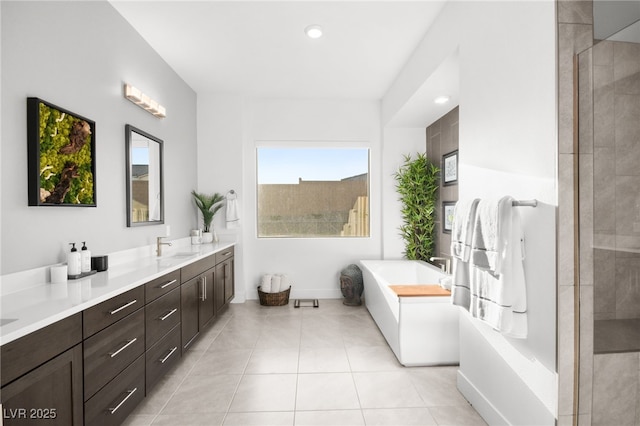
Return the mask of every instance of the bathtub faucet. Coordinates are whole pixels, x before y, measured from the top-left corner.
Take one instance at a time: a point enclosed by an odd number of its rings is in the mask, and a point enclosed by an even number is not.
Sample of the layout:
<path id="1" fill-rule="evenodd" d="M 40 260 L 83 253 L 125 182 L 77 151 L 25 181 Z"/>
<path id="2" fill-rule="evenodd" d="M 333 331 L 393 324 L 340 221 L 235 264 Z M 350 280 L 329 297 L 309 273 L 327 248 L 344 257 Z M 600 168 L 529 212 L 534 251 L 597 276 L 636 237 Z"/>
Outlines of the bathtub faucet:
<path id="1" fill-rule="evenodd" d="M 441 261 L 440 264 L 441 269 L 447 274 L 451 273 L 450 261 L 451 262 L 449 258 L 441 257 L 431 257 L 429 260 L 430 262 Z"/>

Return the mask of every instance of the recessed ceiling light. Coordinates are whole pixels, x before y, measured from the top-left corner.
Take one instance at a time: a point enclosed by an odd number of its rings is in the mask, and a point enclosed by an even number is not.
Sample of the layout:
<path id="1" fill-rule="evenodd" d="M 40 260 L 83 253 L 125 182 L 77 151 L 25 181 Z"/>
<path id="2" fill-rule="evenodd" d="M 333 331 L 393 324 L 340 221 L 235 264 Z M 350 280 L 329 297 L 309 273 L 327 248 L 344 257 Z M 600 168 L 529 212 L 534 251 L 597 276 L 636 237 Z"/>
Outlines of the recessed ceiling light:
<path id="1" fill-rule="evenodd" d="M 434 99 L 434 103 L 439 104 L 443 104 L 447 103 L 450 99 L 450 97 L 448 96 L 442 95 L 444 96 L 439 96 Z"/>
<path id="2" fill-rule="evenodd" d="M 315 39 L 320 38 L 323 34 L 322 27 L 318 25 L 309 25 L 309 26 L 305 28 L 305 34 L 310 38 Z"/>

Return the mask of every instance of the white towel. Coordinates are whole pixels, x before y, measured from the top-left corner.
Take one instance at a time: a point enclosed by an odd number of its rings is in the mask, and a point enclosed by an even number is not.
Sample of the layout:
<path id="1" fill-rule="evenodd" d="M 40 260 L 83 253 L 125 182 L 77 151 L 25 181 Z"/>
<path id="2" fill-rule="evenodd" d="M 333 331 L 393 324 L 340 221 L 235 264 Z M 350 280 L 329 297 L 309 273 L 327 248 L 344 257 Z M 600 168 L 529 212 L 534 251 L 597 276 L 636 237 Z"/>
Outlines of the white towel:
<path id="1" fill-rule="evenodd" d="M 228 229 L 233 228 L 237 228 L 239 225 L 239 211 L 237 197 L 235 191 L 230 191 L 226 196 L 226 226 Z"/>
<path id="2" fill-rule="evenodd" d="M 265 293 L 271 293 L 272 288 L 271 287 L 272 274 L 264 274 L 262 277 L 261 283 L 260 288 L 261 286 L 261 291 Z"/>
<path id="3" fill-rule="evenodd" d="M 501 272 L 501 266 L 506 254 L 508 240 L 510 236 L 508 231 L 511 225 L 511 215 L 513 211 L 512 203 L 514 198 L 507 196 L 497 200 L 481 200 L 478 205 L 472 240 L 471 253 L 471 264 L 478 268 L 500 274 Z"/>
<path id="4" fill-rule="evenodd" d="M 477 209 L 479 201 L 477 198 L 472 200 L 461 200 L 457 202 L 454 211 L 453 227 L 452 228 L 451 252 L 453 263 L 453 276 L 451 289 L 452 295 L 451 300 L 454 305 L 460 306 L 468 310 L 471 302 L 470 287 L 469 258 L 470 260 L 472 238 L 474 229 Z"/>
<path id="5" fill-rule="evenodd" d="M 289 277 L 285 274 L 280 274 L 280 279 L 281 277 L 280 284 L 280 291 L 284 291 L 288 289 L 291 285 L 291 281 Z"/>
<path id="6" fill-rule="evenodd" d="M 476 212 L 479 201 L 477 198 L 472 200 L 461 200 L 456 203 L 454 210 L 454 215 L 451 239 L 451 255 L 465 262 L 469 261 L 471 250 L 472 237 L 475 223 Z"/>
<path id="7" fill-rule="evenodd" d="M 280 275 L 276 274 L 273 274 L 271 278 L 271 293 L 277 293 L 284 290 L 281 287 L 281 282 L 282 280 Z"/>
<path id="8" fill-rule="evenodd" d="M 524 260 L 524 238 L 519 212 L 512 205 L 512 197 L 505 197 L 486 208 L 482 215 L 483 201 L 479 204 L 476 225 L 483 227 L 481 231 L 474 231 L 474 249 L 472 253 L 470 277 L 471 281 L 470 291 L 471 295 L 470 310 L 471 315 L 483 321 L 506 336 L 526 339 L 528 333 L 527 316 L 526 290 L 523 260 Z M 495 229 L 495 233 L 481 232 Z M 489 247 L 482 249 L 482 243 Z"/>

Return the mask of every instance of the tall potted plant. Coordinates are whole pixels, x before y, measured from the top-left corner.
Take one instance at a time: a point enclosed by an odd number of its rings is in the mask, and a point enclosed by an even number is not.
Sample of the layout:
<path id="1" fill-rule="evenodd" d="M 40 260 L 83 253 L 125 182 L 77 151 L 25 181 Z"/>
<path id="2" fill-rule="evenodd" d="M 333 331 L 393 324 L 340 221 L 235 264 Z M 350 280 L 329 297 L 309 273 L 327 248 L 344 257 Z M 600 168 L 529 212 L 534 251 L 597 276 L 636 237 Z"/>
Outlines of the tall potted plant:
<path id="1" fill-rule="evenodd" d="M 436 203 L 439 186 L 439 168 L 431 163 L 424 153 L 418 153 L 417 157 L 413 160 L 410 154 L 404 157 L 404 163 L 394 175 L 397 182 L 396 188 L 403 206 L 401 211 L 404 224 L 399 228 L 405 243 L 405 258 L 413 260 L 427 260 L 432 257 L 435 249 L 435 227 Z"/>
<path id="2" fill-rule="evenodd" d="M 195 203 L 202 215 L 203 225 L 203 243 L 211 243 L 214 239 L 215 233 L 211 225 L 215 215 L 222 207 L 224 198 L 220 193 L 209 194 L 199 193 L 194 190 L 191 193 L 194 198 Z"/>

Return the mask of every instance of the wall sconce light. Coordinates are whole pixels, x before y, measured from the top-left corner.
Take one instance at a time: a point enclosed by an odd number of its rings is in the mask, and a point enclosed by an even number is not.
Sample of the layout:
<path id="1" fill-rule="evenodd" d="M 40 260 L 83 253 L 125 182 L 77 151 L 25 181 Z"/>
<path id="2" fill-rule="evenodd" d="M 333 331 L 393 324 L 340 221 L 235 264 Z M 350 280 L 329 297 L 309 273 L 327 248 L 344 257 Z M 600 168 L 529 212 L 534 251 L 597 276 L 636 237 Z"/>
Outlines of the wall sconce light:
<path id="1" fill-rule="evenodd" d="M 147 95 L 143 93 L 135 87 L 125 83 L 125 97 L 134 103 L 147 111 L 155 116 L 159 118 L 166 118 L 166 111 L 165 107 L 161 105 L 156 101 L 152 99 Z"/>

